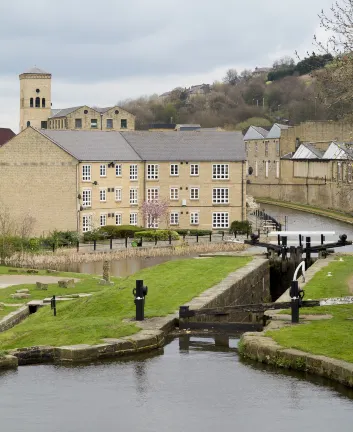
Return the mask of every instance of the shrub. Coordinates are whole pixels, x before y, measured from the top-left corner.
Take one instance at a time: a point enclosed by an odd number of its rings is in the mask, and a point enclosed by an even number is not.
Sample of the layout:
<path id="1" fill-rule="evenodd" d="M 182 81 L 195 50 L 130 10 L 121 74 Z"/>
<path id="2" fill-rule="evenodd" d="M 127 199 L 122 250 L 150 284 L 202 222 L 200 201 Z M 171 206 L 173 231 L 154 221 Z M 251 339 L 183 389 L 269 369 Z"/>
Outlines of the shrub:
<path id="1" fill-rule="evenodd" d="M 58 231 L 54 230 L 48 237 L 42 240 L 43 246 L 51 247 L 55 246 L 56 247 L 61 247 L 68 246 L 76 244 L 79 240 L 80 236 L 79 235 L 76 231 Z"/>
<path id="2" fill-rule="evenodd" d="M 250 222 L 248 221 L 233 221 L 229 230 L 230 233 L 246 234 L 249 233 L 249 235 L 252 231 L 252 227 Z"/>
<path id="3" fill-rule="evenodd" d="M 188 235 L 189 231 L 188 229 L 177 229 L 175 230 L 179 235 L 184 236 Z"/>
<path id="4" fill-rule="evenodd" d="M 193 229 L 189 230 L 189 235 L 192 236 L 197 236 L 195 235 L 202 236 L 206 236 L 212 234 L 212 231 L 210 230 L 204 230 Z"/>
<path id="5" fill-rule="evenodd" d="M 134 234 L 139 231 L 144 230 L 144 228 L 131 225 L 126 225 L 118 226 L 112 225 L 109 225 L 102 227 L 99 229 L 99 233 L 102 234 L 102 238 L 111 238 L 116 239 L 128 237 L 130 238 L 134 237 Z"/>
<path id="6" fill-rule="evenodd" d="M 157 238 L 158 241 L 165 241 L 169 240 L 169 235 L 171 235 L 173 241 L 174 240 L 179 240 L 179 236 L 178 232 L 174 231 L 166 230 L 147 230 L 143 231 L 135 232 L 135 238 L 141 238 L 141 237 L 145 240 L 149 241 L 153 241 Z"/>

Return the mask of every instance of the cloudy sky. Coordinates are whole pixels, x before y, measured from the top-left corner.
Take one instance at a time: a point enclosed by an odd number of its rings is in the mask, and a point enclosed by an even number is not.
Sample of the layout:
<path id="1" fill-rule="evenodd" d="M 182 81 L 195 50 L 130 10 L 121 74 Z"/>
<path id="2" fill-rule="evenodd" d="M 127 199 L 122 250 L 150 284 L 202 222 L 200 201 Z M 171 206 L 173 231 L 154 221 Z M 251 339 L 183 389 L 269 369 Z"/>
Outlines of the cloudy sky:
<path id="1" fill-rule="evenodd" d="M 58 1 L 38 0 L 13 0 L 0 3 L 0 127 L 10 127 L 17 133 L 19 118 L 19 86 L 18 75 L 35 65 L 53 74 L 52 97 L 53 107 L 60 108 L 84 104 L 103 106 L 114 104 L 119 100 L 168 91 L 177 86 L 189 86 L 203 82 L 208 83 L 221 79 L 228 68 L 233 67 L 239 70 L 272 65 L 274 60 L 284 55 L 294 56 L 295 49 L 303 55 L 312 49 L 313 34 L 320 32 L 318 14 L 322 8 L 329 10 L 333 0 L 193 0 L 84 0 L 62 0 Z"/>

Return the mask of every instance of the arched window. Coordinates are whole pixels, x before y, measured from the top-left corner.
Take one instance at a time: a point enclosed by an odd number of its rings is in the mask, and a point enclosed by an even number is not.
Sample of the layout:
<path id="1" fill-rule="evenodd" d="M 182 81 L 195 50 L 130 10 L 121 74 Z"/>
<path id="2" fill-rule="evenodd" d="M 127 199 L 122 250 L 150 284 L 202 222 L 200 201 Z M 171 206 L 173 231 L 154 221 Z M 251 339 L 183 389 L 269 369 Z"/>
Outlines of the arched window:
<path id="1" fill-rule="evenodd" d="M 45 98 L 42 98 L 42 107 L 45 108 L 45 102 L 46 104 Z"/>
<path id="2" fill-rule="evenodd" d="M 36 97 L 35 102 L 35 107 L 38 108 L 40 107 L 40 97 Z"/>
<path id="3" fill-rule="evenodd" d="M 33 98 L 30 98 L 30 107 L 34 107 L 33 106 L 34 101 Z"/>
<path id="4" fill-rule="evenodd" d="M 30 121 L 27 121 L 27 127 L 31 126 L 30 125 Z"/>

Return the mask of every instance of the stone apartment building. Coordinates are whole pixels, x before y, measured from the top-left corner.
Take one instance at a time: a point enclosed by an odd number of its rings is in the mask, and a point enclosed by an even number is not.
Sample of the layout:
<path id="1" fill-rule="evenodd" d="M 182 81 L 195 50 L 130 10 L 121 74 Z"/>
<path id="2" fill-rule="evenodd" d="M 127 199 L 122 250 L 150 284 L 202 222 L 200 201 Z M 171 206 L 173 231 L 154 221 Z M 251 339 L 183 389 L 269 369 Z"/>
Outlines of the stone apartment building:
<path id="1" fill-rule="evenodd" d="M 40 235 L 53 230 L 76 230 L 82 233 L 99 226 L 128 224 L 146 226 L 140 207 L 143 202 L 163 198 L 169 201 L 168 216 L 159 222 L 159 228 L 169 227 L 211 229 L 218 230 L 227 229 L 233 220 L 244 220 L 246 216 L 246 182 L 244 142 L 241 133 L 234 132 L 212 133 L 196 131 L 190 132 L 129 132 L 105 131 L 36 129 L 28 127 L 0 148 L 0 166 L 2 177 L 0 184 L 0 194 L 4 205 L 10 207 L 15 217 L 29 214 L 36 219 L 35 234 Z"/>
<path id="2" fill-rule="evenodd" d="M 275 123 L 269 131 L 260 127 L 251 126 L 244 136 L 244 140 L 246 148 L 247 160 L 247 174 L 248 192 L 251 196 L 257 188 L 257 185 L 270 184 L 278 184 L 280 177 L 280 143 L 282 131 L 287 130 L 288 126 Z"/>
<path id="3" fill-rule="evenodd" d="M 95 107 L 91 107 L 84 105 L 61 109 L 52 109 L 51 84 L 52 75 L 38 68 L 34 67 L 19 76 L 20 82 L 20 132 L 29 126 L 39 129 L 72 130 L 112 130 L 119 131 L 135 129 L 135 116 L 120 107 L 116 106 L 101 108 Z"/>

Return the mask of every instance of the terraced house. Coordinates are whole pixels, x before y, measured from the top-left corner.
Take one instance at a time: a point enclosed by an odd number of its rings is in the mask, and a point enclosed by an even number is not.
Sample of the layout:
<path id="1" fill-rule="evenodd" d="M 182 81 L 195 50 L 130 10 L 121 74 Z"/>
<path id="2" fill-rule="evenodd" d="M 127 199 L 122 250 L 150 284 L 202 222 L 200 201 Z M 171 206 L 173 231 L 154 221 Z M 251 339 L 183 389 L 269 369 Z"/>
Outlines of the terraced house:
<path id="1" fill-rule="evenodd" d="M 42 234 L 54 230 L 76 230 L 86 232 L 97 226 L 129 224 L 147 226 L 139 207 L 143 202 L 163 198 L 169 201 L 168 218 L 159 222 L 159 227 L 201 228 L 218 230 L 227 229 L 233 220 L 242 220 L 246 218 L 246 185 L 245 150 L 242 134 L 237 132 L 226 132 L 216 133 L 195 131 L 191 132 L 134 132 L 100 131 L 35 129 L 29 126 L 0 148 L 0 167 L 2 178 L 0 185 L 0 194 L 3 204 L 10 207 L 15 216 L 31 214 L 36 220 L 35 234 Z"/>

